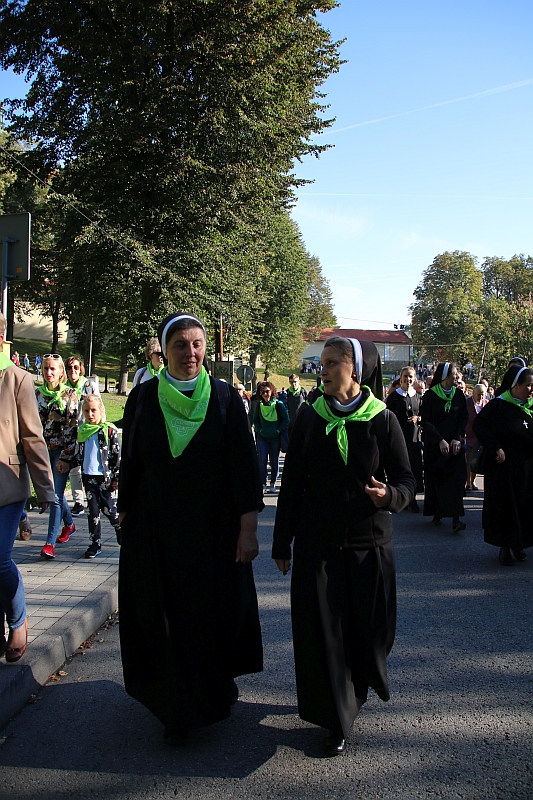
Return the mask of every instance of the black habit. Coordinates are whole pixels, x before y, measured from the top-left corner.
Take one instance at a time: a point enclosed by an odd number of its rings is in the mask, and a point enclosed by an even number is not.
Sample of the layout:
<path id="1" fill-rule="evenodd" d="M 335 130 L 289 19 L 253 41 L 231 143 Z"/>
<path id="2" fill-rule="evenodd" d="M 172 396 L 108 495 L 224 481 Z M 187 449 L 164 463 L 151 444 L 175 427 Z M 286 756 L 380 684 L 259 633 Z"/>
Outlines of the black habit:
<path id="1" fill-rule="evenodd" d="M 427 516 L 456 517 L 464 515 L 463 499 L 465 494 L 466 476 L 466 465 L 464 439 L 468 415 L 465 396 L 457 387 L 449 411 L 444 410 L 446 401 L 430 389 L 424 394 L 421 406 L 422 437 L 424 445 L 424 471 L 425 493 L 423 514 Z M 457 456 L 453 454 L 450 447 L 449 454 L 445 457 L 440 451 L 439 443 L 443 439 L 450 445 L 454 438 L 463 444 Z"/>
<path id="2" fill-rule="evenodd" d="M 306 721 L 347 735 L 371 686 L 384 701 L 389 699 L 386 659 L 394 641 L 396 618 L 395 571 L 391 512 L 401 511 L 414 497 L 415 483 L 410 467 L 403 434 L 394 415 L 384 411 L 368 422 L 350 422 L 346 424 L 349 448 L 346 466 L 338 449 L 335 431 L 326 436 L 327 422 L 310 406 L 301 410 L 296 419 L 285 462 L 277 510 L 272 557 L 283 560 L 291 558 L 291 544 L 294 537 L 294 558 L 291 587 L 291 608 L 299 715 Z M 393 496 L 388 510 L 376 508 L 363 489 L 373 474 L 378 481 L 386 478 Z"/>
<path id="3" fill-rule="evenodd" d="M 214 381 L 211 377 L 211 396 L 204 422 L 180 456 L 172 458 L 163 415 L 159 405 L 157 378 L 133 390 L 127 401 L 124 417 L 123 453 L 118 502 L 119 511 L 128 513 L 122 524 L 119 584 L 121 650 L 126 691 L 149 709 L 165 726 L 168 735 L 204 726 L 227 717 L 235 697 L 234 676 L 262 671 L 262 643 L 252 565 L 234 562 L 242 514 L 263 508 L 257 456 L 241 398 L 231 386 L 225 424 Z M 144 392 L 142 410 L 134 429 L 132 457 L 128 454 L 132 425 L 141 388 Z"/>
<path id="4" fill-rule="evenodd" d="M 497 398 L 486 405 L 477 416 L 473 424 L 473 430 L 479 441 L 486 449 L 484 464 L 484 498 L 482 518 L 485 542 L 492 545 L 520 551 L 533 545 L 533 522 L 531 501 L 533 497 L 533 418 L 515 404 Z M 496 463 L 495 456 L 498 448 L 505 452 L 505 461 L 501 464 Z"/>
<path id="5" fill-rule="evenodd" d="M 416 391 L 413 396 L 400 394 L 396 389 L 386 397 L 386 405 L 396 416 L 400 425 L 405 440 L 412 472 L 416 480 L 416 492 L 424 492 L 421 434 L 421 428 L 418 422 L 414 424 L 408 422 L 408 418 L 414 416 L 420 417 L 421 396 Z"/>

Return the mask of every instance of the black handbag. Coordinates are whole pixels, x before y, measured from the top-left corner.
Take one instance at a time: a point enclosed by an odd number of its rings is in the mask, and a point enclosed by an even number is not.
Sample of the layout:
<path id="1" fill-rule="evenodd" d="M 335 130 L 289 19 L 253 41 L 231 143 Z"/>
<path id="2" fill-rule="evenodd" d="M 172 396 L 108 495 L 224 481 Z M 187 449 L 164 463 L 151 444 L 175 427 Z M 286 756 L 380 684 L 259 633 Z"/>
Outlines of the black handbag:
<path id="1" fill-rule="evenodd" d="M 486 451 L 483 445 L 478 441 L 472 449 L 468 465 L 470 472 L 477 474 L 484 474 L 484 467 L 486 455 Z"/>

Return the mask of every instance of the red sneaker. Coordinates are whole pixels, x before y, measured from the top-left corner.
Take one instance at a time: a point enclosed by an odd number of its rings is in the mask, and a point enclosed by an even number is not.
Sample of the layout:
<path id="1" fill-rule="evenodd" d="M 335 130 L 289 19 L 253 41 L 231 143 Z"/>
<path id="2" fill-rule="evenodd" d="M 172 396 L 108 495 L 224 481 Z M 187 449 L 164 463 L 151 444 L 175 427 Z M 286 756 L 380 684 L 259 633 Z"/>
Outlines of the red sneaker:
<path id="1" fill-rule="evenodd" d="M 55 558 L 55 550 L 54 545 L 50 544 L 45 544 L 40 553 L 41 557 L 45 559 L 50 560 Z"/>
<path id="2" fill-rule="evenodd" d="M 57 539 L 57 543 L 65 543 L 69 541 L 71 535 L 75 532 L 76 528 L 74 524 L 63 527 L 60 535 Z"/>

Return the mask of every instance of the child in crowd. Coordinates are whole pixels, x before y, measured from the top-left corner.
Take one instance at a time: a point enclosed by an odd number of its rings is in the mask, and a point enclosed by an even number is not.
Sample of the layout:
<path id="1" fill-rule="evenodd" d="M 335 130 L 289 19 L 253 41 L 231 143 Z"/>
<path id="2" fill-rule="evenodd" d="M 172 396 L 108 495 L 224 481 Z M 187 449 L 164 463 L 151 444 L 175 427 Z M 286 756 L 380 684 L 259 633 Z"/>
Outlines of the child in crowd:
<path id="1" fill-rule="evenodd" d="M 89 394 L 83 399 L 82 410 L 85 422 L 78 428 L 78 444 L 74 461 L 81 466 L 82 480 L 86 494 L 88 509 L 88 521 L 91 543 L 85 553 L 85 558 L 95 558 L 101 551 L 101 533 L 100 510 L 108 517 L 117 534 L 117 539 L 120 544 L 120 534 L 119 519 L 113 494 L 118 487 L 118 482 L 121 452 L 118 432 L 115 426 L 105 421 L 105 411 L 101 398 L 94 394 Z"/>

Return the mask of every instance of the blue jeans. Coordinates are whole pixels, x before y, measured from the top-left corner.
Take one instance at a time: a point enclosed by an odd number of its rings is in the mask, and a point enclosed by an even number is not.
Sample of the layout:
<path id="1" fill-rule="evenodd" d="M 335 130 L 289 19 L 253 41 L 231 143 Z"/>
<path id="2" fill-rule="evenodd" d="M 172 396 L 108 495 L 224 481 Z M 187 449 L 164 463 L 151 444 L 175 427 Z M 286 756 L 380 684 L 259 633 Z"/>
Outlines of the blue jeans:
<path id="1" fill-rule="evenodd" d="M 278 465 L 281 442 L 281 438 L 279 435 L 271 439 L 264 438 L 258 433 L 256 439 L 259 461 L 259 465 L 262 485 L 266 485 L 267 481 L 267 463 L 270 459 L 270 469 L 271 473 L 270 480 L 271 484 L 275 483 L 278 477 L 279 471 Z"/>
<path id="2" fill-rule="evenodd" d="M 59 532 L 62 519 L 65 526 L 69 526 L 73 524 L 72 514 L 64 495 L 64 493 L 70 472 L 60 473 L 57 468 L 57 464 L 62 450 L 58 449 L 56 450 L 50 450 L 49 453 L 53 476 L 55 496 L 54 503 L 50 505 L 48 532 L 46 544 L 50 544 L 55 545 Z"/>
<path id="3" fill-rule="evenodd" d="M 22 626 L 26 618 L 26 608 L 23 583 L 20 573 L 12 558 L 12 550 L 25 502 L 20 500 L 19 502 L 0 507 L 0 636 L 3 632 L 3 621 L 5 616 L 9 629 L 14 630 Z"/>

